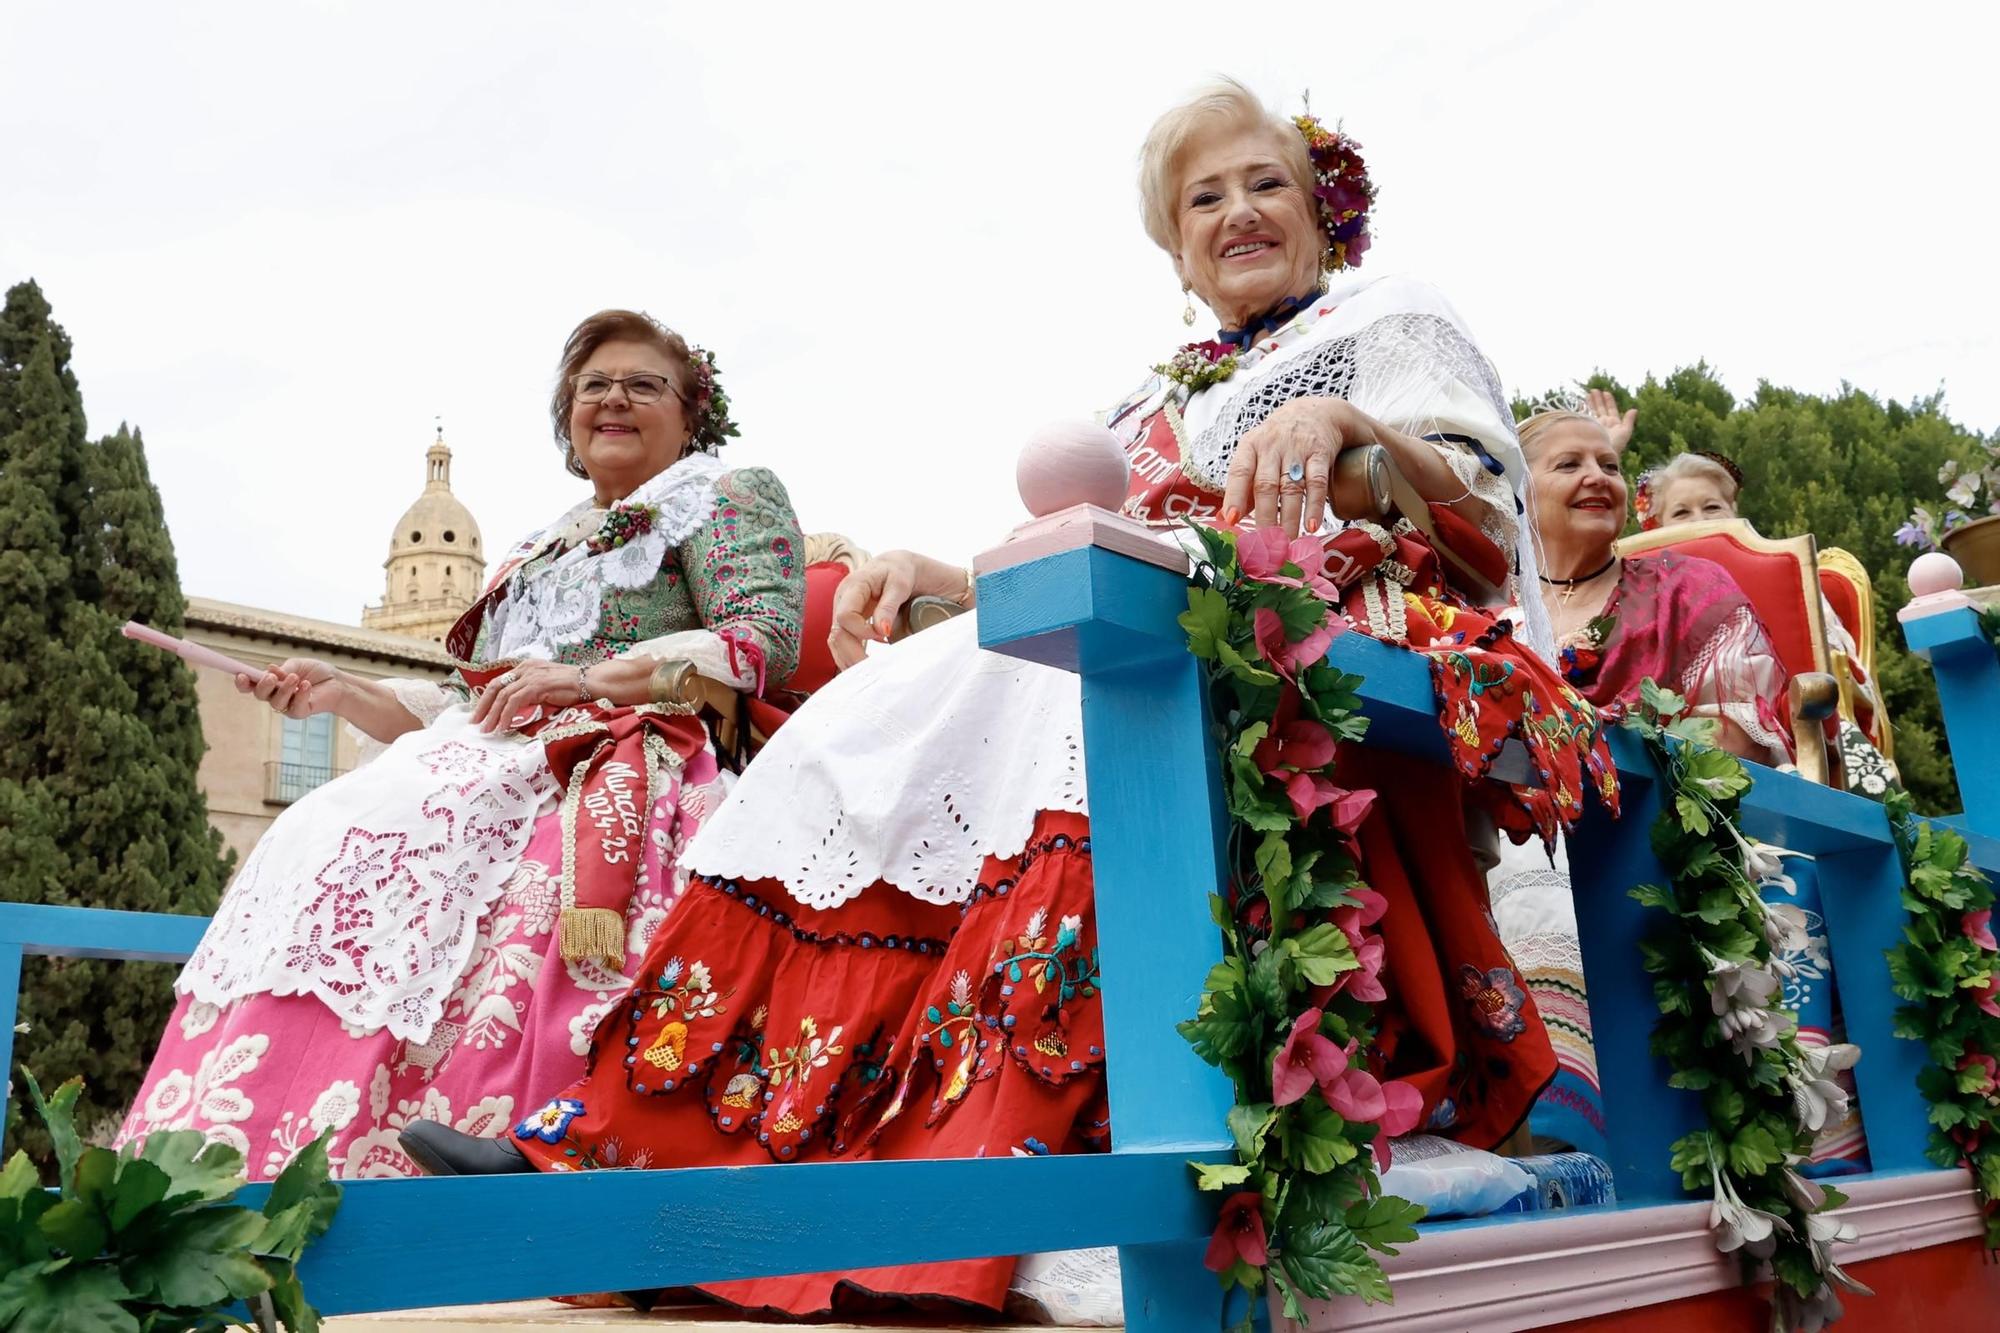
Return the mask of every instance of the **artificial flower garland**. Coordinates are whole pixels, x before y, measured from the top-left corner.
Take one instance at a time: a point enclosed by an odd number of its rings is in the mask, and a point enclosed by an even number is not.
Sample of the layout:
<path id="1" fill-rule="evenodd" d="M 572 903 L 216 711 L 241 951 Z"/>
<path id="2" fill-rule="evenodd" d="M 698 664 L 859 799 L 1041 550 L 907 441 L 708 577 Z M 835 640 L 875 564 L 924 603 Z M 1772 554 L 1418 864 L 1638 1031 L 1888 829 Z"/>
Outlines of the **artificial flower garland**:
<path id="1" fill-rule="evenodd" d="M 1626 725 L 1642 737 L 1662 777 L 1662 810 L 1652 830 L 1652 845 L 1671 883 L 1632 888 L 1633 899 L 1672 915 L 1677 926 L 1641 943 L 1643 967 L 1652 977 L 1659 1012 L 1650 1047 L 1674 1068 L 1669 1085 L 1700 1093 L 1709 1125 L 1674 1142 L 1671 1162 L 1690 1191 L 1708 1188 L 1712 1195 L 1710 1222 L 1719 1250 L 1740 1253 L 1748 1270 L 1767 1260 L 1774 1276 L 1773 1327 L 1816 1331 L 1842 1314 L 1836 1286 L 1867 1292 L 1833 1261 L 1832 1244 L 1856 1238 L 1852 1226 L 1829 1214 L 1846 1196 L 1797 1174 L 1820 1127 L 1845 1115 L 1848 1098 L 1833 1078 L 1859 1055 L 1851 1044 L 1805 1049 L 1796 1039 L 1796 1018 L 1782 1003 L 1783 956 L 1804 947 L 1805 922 L 1798 908 L 1763 903 L 1757 885 L 1789 882 L 1781 870 L 1781 850 L 1747 840 L 1736 830 L 1738 807 L 1752 780 L 1741 759 L 1705 743 L 1714 724 L 1685 716 L 1686 702 L 1648 679 Z"/>
<path id="2" fill-rule="evenodd" d="M 1971 862 L 1966 841 L 1954 831 L 1917 820 L 1911 796 L 1898 788 L 1884 798 L 1908 883 L 1902 898 L 1908 915 L 1903 942 L 1887 952 L 1893 991 L 1904 1002 L 1895 1015 L 1896 1035 L 1925 1042 L 1932 1062 L 1919 1076 L 1918 1087 L 1929 1103 L 1933 1132 L 1928 1154 L 1939 1166 L 1965 1165 L 1983 1199 L 1987 1248 L 2000 1248 L 2000 949 L 1991 926 L 1994 894 L 1986 876 Z"/>
<path id="3" fill-rule="evenodd" d="M 1422 1102 L 1415 1087 L 1370 1072 L 1385 949 L 1377 927 L 1388 903 L 1359 879 L 1351 838 L 1376 795 L 1339 786 L 1335 769 L 1337 743 L 1363 737 L 1358 678 L 1325 665 L 1327 647 L 1346 628 L 1315 537 L 1290 542 L 1275 528 L 1242 535 L 1195 528 L 1206 550 L 1181 621 L 1194 655 L 1208 664 L 1211 708 L 1220 740 L 1230 822 L 1226 890 L 1211 897 L 1211 912 L 1223 934 L 1224 956 L 1207 977 L 1197 1015 L 1178 1028 L 1203 1059 L 1229 1075 L 1237 1096 L 1228 1121 L 1238 1158 L 1234 1165 L 1197 1164 L 1198 1187 L 1227 1193 L 1205 1260 L 1227 1290 L 1245 1289 L 1253 1311 L 1268 1284 L 1280 1294 L 1287 1317 L 1303 1319 L 1302 1301 L 1351 1294 L 1371 1303 L 1390 1300 L 1388 1281 L 1375 1255 L 1413 1240 L 1423 1207 L 1379 1194 L 1378 1166 L 1387 1166 L 1389 1138 L 1415 1128 Z"/>

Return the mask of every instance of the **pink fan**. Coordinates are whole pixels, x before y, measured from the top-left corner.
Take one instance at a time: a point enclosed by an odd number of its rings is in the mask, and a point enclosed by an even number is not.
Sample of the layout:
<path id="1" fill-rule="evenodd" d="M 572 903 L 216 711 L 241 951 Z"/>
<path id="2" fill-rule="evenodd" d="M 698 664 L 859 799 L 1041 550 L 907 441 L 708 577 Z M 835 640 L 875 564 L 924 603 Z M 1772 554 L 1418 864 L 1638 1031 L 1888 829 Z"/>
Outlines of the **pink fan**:
<path id="1" fill-rule="evenodd" d="M 124 636 L 170 652 L 196 666 L 258 678 L 266 674 L 266 669 L 249 665 L 208 648 L 167 634 L 135 621 L 127 621 L 121 630 Z"/>

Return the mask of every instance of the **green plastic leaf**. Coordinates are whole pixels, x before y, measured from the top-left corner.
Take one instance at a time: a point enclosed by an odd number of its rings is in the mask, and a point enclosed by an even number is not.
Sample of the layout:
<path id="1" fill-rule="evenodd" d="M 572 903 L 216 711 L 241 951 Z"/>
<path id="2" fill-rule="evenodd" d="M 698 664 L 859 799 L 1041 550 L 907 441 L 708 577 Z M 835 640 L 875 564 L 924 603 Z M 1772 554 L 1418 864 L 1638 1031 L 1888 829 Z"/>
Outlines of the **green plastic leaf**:
<path id="1" fill-rule="evenodd" d="M 1233 746 L 1236 755 L 1246 758 L 1251 757 L 1268 734 L 1269 726 L 1267 722 L 1259 721 L 1244 728 Z"/>
<path id="2" fill-rule="evenodd" d="M 302 1212 L 304 1230 L 296 1245 L 282 1248 L 272 1243 L 260 1248 L 262 1253 L 274 1253 L 295 1262 L 307 1242 L 323 1234 L 331 1224 L 342 1197 L 341 1187 L 330 1179 L 328 1151 L 334 1132 L 329 1129 L 299 1151 L 275 1180 L 263 1211 L 268 1218 L 274 1219 Z"/>
<path id="3" fill-rule="evenodd" d="M 1394 1246 L 1413 1242 L 1419 1237 L 1414 1225 L 1426 1215 L 1427 1210 L 1422 1206 L 1394 1196 L 1383 1196 L 1353 1206 L 1347 1211 L 1346 1223 L 1357 1239 L 1364 1245 L 1385 1254 L 1394 1255 L 1400 1252 Z"/>
<path id="4" fill-rule="evenodd" d="M 1283 946 L 1294 955 L 1301 977 L 1314 986 L 1329 985 L 1342 973 L 1354 970 L 1360 966 L 1345 931 L 1330 923 L 1321 923 L 1287 939 Z"/>
<path id="5" fill-rule="evenodd" d="M 49 1134 L 57 1159 L 59 1185 L 66 1194 L 72 1186 L 75 1166 L 82 1153 L 82 1146 L 74 1125 L 74 1108 L 83 1090 L 82 1077 L 72 1078 L 58 1087 L 52 1096 L 46 1098 L 32 1073 L 24 1068 L 22 1072 L 31 1102 Z"/>
<path id="6" fill-rule="evenodd" d="M 171 1183 L 169 1176 L 153 1163 L 136 1159 L 121 1163 L 109 1215 L 109 1225 L 114 1233 L 123 1233 L 164 1199 Z"/>
<path id="7" fill-rule="evenodd" d="M 191 1130 L 160 1131 L 149 1135 L 138 1159 L 150 1162 L 169 1176 L 169 1187 L 162 1203 L 170 1209 L 197 1202 L 218 1202 L 232 1198 L 243 1182 L 242 1155 L 228 1144 L 207 1142 L 200 1132 Z"/>
<path id="8" fill-rule="evenodd" d="M 307 1302 L 301 1285 L 290 1264 L 274 1260 L 268 1264 L 274 1271 L 274 1283 L 269 1294 L 276 1314 L 285 1327 L 295 1333 L 319 1333 L 321 1325 L 318 1311 Z"/>
<path id="9" fill-rule="evenodd" d="M 266 1221 L 261 1214 L 237 1207 L 213 1207 L 192 1214 L 145 1252 L 128 1258 L 121 1267 L 124 1279 L 137 1295 L 164 1305 L 203 1307 L 246 1298 L 271 1289 L 273 1279 L 247 1250 L 264 1233 Z"/>
<path id="10" fill-rule="evenodd" d="M 11 1333 L 141 1333 L 141 1325 L 123 1303 L 133 1295 L 113 1269 L 100 1265 L 77 1265 L 67 1260 L 29 1265 L 0 1278 L 0 1327 Z"/>
<path id="11" fill-rule="evenodd" d="M 1195 1172 L 1197 1189 L 1204 1191 L 1218 1191 L 1242 1185 L 1250 1178 L 1250 1166 L 1238 1164 L 1200 1163 L 1191 1163 Z"/>
<path id="12" fill-rule="evenodd" d="M 1344 1135 L 1345 1121 L 1318 1097 L 1309 1097 L 1296 1105 L 1283 1122 L 1281 1133 L 1287 1161 L 1308 1173 L 1321 1174 L 1354 1159 L 1359 1150 Z"/>
<path id="13" fill-rule="evenodd" d="M 56 1250 L 80 1260 L 93 1260 L 101 1254 L 109 1238 L 109 1229 L 101 1209 L 94 1200 L 67 1198 L 57 1203 L 41 1216 L 38 1225 L 43 1236 Z"/>
<path id="14" fill-rule="evenodd" d="M 1253 853 L 1253 862 L 1268 891 L 1271 884 L 1288 885 L 1292 874 L 1292 859 L 1289 843 L 1282 832 L 1267 832 Z"/>
<path id="15" fill-rule="evenodd" d="M 1221 592 L 1209 588 L 1191 587 L 1188 594 L 1189 610 L 1178 617 L 1178 622 L 1187 633 L 1190 651 L 1197 657 L 1210 660 L 1217 656 L 1216 646 L 1227 639 L 1229 617 L 1227 601 Z"/>
<path id="16" fill-rule="evenodd" d="M 1727 1154 L 1729 1169 L 1737 1175 L 1760 1175 L 1774 1166 L 1783 1163 L 1787 1150 L 1764 1124 L 1757 1123 L 1745 1127 L 1730 1139 Z"/>
<path id="17" fill-rule="evenodd" d="M 1279 1260 L 1286 1273 L 1309 1298 L 1325 1299 L 1335 1295 L 1356 1295 L 1369 1304 L 1388 1302 L 1391 1298 L 1389 1283 L 1380 1266 L 1348 1228 L 1338 1223 L 1321 1223 L 1301 1228 L 1290 1235 Z"/>
<path id="18" fill-rule="evenodd" d="M 1643 884 L 1628 890 L 1628 896 L 1643 906 L 1671 911 L 1676 909 L 1675 896 L 1671 890 L 1661 886 L 1649 884 Z"/>
<path id="19" fill-rule="evenodd" d="M 4 1168 L 0 1170 L 0 1200 L 18 1200 L 34 1193 L 40 1193 L 42 1189 L 38 1174 L 25 1151 L 16 1151 L 8 1160 Z"/>
<path id="20" fill-rule="evenodd" d="M 1228 1115 L 1227 1123 L 1239 1155 L 1246 1160 L 1256 1160 L 1262 1155 L 1267 1137 L 1276 1120 L 1276 1110 L 1271 1103 L 1249 1103 L 1233 1106 Z"/>

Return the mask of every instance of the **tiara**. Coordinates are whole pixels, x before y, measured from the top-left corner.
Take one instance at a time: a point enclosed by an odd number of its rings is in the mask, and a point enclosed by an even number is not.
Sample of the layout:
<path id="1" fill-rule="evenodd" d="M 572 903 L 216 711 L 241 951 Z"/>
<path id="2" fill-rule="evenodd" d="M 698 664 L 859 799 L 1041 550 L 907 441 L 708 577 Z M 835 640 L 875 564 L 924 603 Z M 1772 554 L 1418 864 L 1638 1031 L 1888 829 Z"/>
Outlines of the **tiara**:
<path id="1" fill-rule="evenodd" d="M 1344 134 L 1338 123 L 1330 130 L 1310 112 L 1309 108 L 1292 119 L 1305 141 L 1315 177 L 1314 195 L 1317 199 L 1321 224 L 1329 242 L 1323 266 L 1328 273 L 1359 266 L 1372 238 L 1369 229 L 1369 214 L 1376 197 L 1376 187 L 1367 174 L 1359 144 Z"/>

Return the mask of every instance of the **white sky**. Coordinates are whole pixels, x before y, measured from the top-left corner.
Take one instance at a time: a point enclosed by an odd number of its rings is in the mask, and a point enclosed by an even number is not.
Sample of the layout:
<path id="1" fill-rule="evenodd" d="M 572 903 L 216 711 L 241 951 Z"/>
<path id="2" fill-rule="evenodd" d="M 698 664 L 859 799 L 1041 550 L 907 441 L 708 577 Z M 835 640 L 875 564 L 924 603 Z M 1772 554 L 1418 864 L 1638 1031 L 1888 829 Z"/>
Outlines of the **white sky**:
<path id="1" fill-rule="evenodd" d="M 2000 425 L 1991 56 L 2000 27 L 1993 5 L 1711 3 L 1003 5 L 127 3 L 9 0 L 0 11 L 0 284 L 37 277 L 72 336 L 93 434 L 127 420 L 143 428 L 190 592 L 350 622 L 379 594 L 391 525 L 418 492 L 434 414 L 455 450 L 455 486 L 496 551 L 581 493 L 557 463 L 544 407 L 560 342 L 579 317 L 607 304 L 644 307 L 717 351 L 744 432 L 728 456 L 778 469 L 809 528 L 966 559 L 1019 519 L 1012 457 L 1032 425 L 1105 407 L 1184 339 L 1177 283 L 1137 222 L 1134 156 L 1151 118 L 1213 73 L 1234 73 L 1288 113 L 1302 88 L 1364 144 L 1382 196 L 1367 272 L 1407 271 L 1441 286 L 1466 316 L 1511 388 L 1538 391 L 1602 366 L 1629 382 L 1705 356 L 1741 395 L 1761 378 L 1822 392 L 1844 380 L 1901 399 L 1945 386 L 1952 414 L 1983 431 Z"/>

